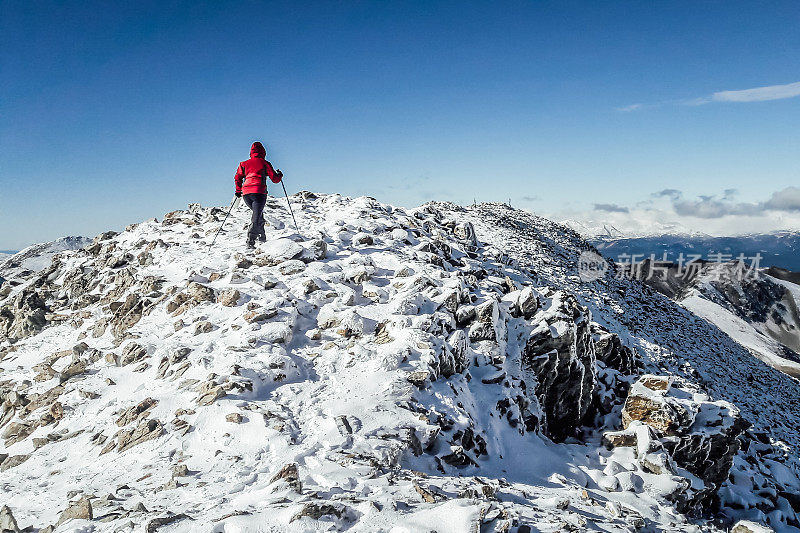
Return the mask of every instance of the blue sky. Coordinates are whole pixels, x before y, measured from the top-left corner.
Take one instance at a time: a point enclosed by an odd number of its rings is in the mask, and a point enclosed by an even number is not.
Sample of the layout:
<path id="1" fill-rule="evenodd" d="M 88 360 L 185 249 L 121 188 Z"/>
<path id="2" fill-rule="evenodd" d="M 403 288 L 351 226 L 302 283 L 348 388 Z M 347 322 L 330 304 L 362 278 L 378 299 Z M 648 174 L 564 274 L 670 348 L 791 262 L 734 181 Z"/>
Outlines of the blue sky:
<path id="1" fill-rule="evenodd" d="M 255 138 L 265 143 L 269 159 L 286 174 L 287 188 L 370 196 L 409 207 L 434 198 L 461 202 L 505 200 L 538 212 L 593 217 L 650 209 L 654 192 L 670 189 L 681 192 L 653 215 L 737 228 L 794 226 L 800 205 L 793 203 L 800 180 L 800 86 L 800 8 L 797 2 L 256 2 L 111 2 L 59 3 L 3 1 L 0 22 L 0 249 L 14 249 L 67 234 L 92 235 L 197 202 L 222 206 L 231 199 L 233 172 Z M 777 214 L 767 224 L 758 206 Z M 785 86 L 749 94 L 737 91 L 774 86 Z"/>

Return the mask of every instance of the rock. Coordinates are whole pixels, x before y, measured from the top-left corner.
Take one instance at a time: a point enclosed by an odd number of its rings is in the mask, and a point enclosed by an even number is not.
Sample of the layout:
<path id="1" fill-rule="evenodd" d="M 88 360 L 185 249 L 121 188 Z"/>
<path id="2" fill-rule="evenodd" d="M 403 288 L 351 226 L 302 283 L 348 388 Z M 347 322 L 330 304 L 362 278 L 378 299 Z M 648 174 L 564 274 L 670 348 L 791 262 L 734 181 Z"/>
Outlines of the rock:
<path id="1" fill-rule="evenodd" d="M 114 309 L 112 318 L 110 320 L 112 327 L 112 332 L 115 338 L 120 339 L 126 335 L 130 328 L 139 322 L 144 311 L 144 306 L 145 302 L 135 293 L 130 293 L 122 304 Z"/>
<path id="2" fill-rule="evenodd" d="M 482 340 L 496 341 L 498 337 L 498 333 L 497 328 L 499 320 L 499 312 L 496 300 L 490 300 L 480 305 L 475 309 L 476 315 L 475 321 L 469 329 L 469 339 L 474 342 Z"/>
<path id="3" fill-rule="evenodd" d="M 595 351 L 597 360 L 603 362 L 607 367 L 618 371 L 626 375 L 631 375 L 636 373 L 640 365 L 633 350 L 623 345 L 618 335 L 610 333 L 597 323 L 591 323 L 591 329 L 595 347 Z"/>
<path id="4" fill-rule="evenodd" d="M 59 525 L 70 520 L 75 519 L 92 520 L 93 516 L 92 507 L 91 503 L 88 498 L 84 496 L 79 500 L 68 505 L 68 507 L 62 512 L 56 525 Z"/>
<path id="5" fill-rule="evenodd" d="M 156 518 L 149 521 L 146 525 L 145 529 L 145 533 L 154 533 L 163 526 L 168 525 L 181 520 L 187 519 L 191 519 L 189 516 L 183 513 L 178 514 L 171 514 L 167 516 L 163 517 Z"/>
<path id="6" fill-rule="evenodd" d="M 586 415 L 592 402 L 596 379 L 594 344 L 589 330 L 590 314 L 587 309 L 579 305 L 575 297 L 559 291 L 552 295 L 553 305 L 546 310 L 546 318 L 531 334 L 522 353 L 522 364 L 534 372 L 538 380 L 535 389 L 535 394 L 544 412 L 543 428 L 546 434 L 555 441 L 561 441 L 573 434 Z"/>
<path id="7" fill-rule="evenodd" d="M 64 383 L 70 379 L 84 373 L 88 365 L 87 360 L 79 360 L 73 362 L 67 366 L 64 370 L 59 373 L 59 382 Z"/>
<path id="8" fill-rule="evenodd" d="M 197 405 L 202 406 L 210 405 L 227 394 L 223 386 L 214 384 L 213 382 L 205 382 L 200 388 L 200 394 L 196 400 Z"/>
<path id="9" fill-rule="evenodd" d="M 425 388 L 426 383 L 430 376 L 430 372 L 425 370 L 420 370 L 409 373 L 407 377 L 407 381 L 413 384 L 419 388 Z"/>
<path id="10" fill-rule="evenodd" d="M 637 445 L 637 441 L 635 432 L 627 431 L 609 431 L 604 433 L 603 434 L 602 441 L 604 446 L 609 449 L 617 447 L 634 447 Z"/>
<path id="11" fill-rule="evenodd" d="M 239 413 L 231 413 L 226 416 L 226 421 L 233 423 L 240 424 L 243 420 L 243 416 Z"/>
<path id="12" fill-rule="evenodd" d="M 272 483 L 282 480 L 289 484 L 292 489 L 299 494 L 302 492 L 302 484 L 299 478 L 298 467 L 297 463 L 290 463 L 281 468 L 281 470 L 269 481 Z"/>
<path id="13" fill-rule="evenodd" d="M 164 429 L 159 420 L 154 419 L 142 420 L 134 430 L 122 430 L 116 435 L 117 441 L 117 451 L 121 453 L 137 445 L 160 436 L 164 433 Z"/>
<path id="14" fill-rule="evenodd" d="M 374 240 L 372 236 L 363 232 L 361 232 L 354 235 L 351 242 L 356 245 L 365 246 L 374 244 Z"/>
<path id="15" fill-rule="evenodd" d="M 0 471 L 4 471 L 15 467 L 20 465 L 29 459 L 31 455 L 15 455 L 9 457 L 3 461 L 0 465 Z"/>
<path id="16" fill-rule="evenodd" d="M 181 477 L 185 477 L 189 475 L 188 467 L 184 464 L 173 465 L 172 474 L 173 478 Z"/>
<path id="17" fill-rule="evenodd" d="M 340 504 L 335 505 L 327 504 L 309 503 L 304 505 L 303 509 L 290 519 L 290 523 L 305 517 L 315 520 L 319 520 L 323 516 L 334 516 L 337 518 L 341 518 L 346 511 L 346 507 Z"/>
<path id="18" fill-rule="evenodd" d="M 215 293 L 213 289 L 196 282 L 192 281 L 188 285 L 184 292 L 194 303 L 211 302 L 215 301 Z"/>
<path id="19" fill-rule="evenodd" d="M 623 426 L 627 428 L 633 420 L 641 421 L 665 435 L 672 436 L 677 435 L 680 430 L 690 425 L 692 416 L 685 406 L 676 401 L 669 401 L 665 396 L 671 382 L 670 378 L 646 375 L 640 378 L 631 389 L 622 412 Z"/>
<path id="20" fill-rule="evenodd" d="M 308 263 L 321 260 L 325 258 L 327 253 L 327 243 L 321 239 L 313 240 L 303 247 L 303 249 L 298 258 L 304 262 Z"/>
<path id="21" fill-rule="evenodd" d="M 414 275 L 414 270 L 408 266 L 404 266 L 395 272 L 394 277 L 397 278 L 410 277 Z"/>
<path id="22" fill-rule="evenodd" d="M 701 479 L 705 484 L 705 488 L 697 490 L 693 487 L 677 497 L 676 506 L 682 512 L 691 512 L 705 506 L 712 500 L 717 489 L 728 477 L 734 458 L 740 448 L 740 437 L 749 425 L 740 415 L 736 407 L 726 401 L 711 401 L 695 386 L 683 381 L 679 382 L 672 377 L 646 375 L 639 378 L 631 388 L 622 413 L 624 427 L 636 426 L 637 444 L 637 454 L 642 467 L 652 472 L 672 472 L 676 465 Z M 644 433 L 645 428 L 653 434 Z"/>
<path id="23" fill-rule="evenodd" d="M 287 276 L 300 273 L 306 268 L 305 263 L 299 260 L 291 260 L 281 263 L 278 267 L 279 272 L 284 275 Z"/>
<path id="24" fill-rule="evenodd" d="M 219 294 L 217 298 L 217 302 L 227 307 L 232 307 L 236 306 L 238 302 L 241 297 L 240 291 L 236 289 L 229 289 Z"/>
<path id="25" fill-rule="evenodd" d="M 462 446 L 452 446 L 451 453 L 441 457 L 441 460 L 448 464 L 457 468 L 462 468 L 468 466 L 477 466 L 477 463 L 470 457 L 465 452 Z"/>
<path id="26" fill-rule="evenodd" d="M 252 323 L 256 323 L 265 321 L 271 319 L 277 315 L 277 309 L 269 309 L 265 310 L 261 309 L 257 309 L 255 310 L 249 311 L 244 314 L 244 318 L 247 322 Z"/>
<path id="27" fill-rule="evenodd" d="M 539 301 L 538 294 L 534 289 L 527 287 L 520 292 L 514 306 L 515 311 L 517 316 L 523 316 L 527 319 L 529 319 L 536 313 L 539 308 Z"/>
<path id="28" fill-rule="evenodd" d="M 306 278 L 301 284 L 304 294 L 310 294 L 320 289 L 320 288 L 314 280 L 310 278 Z"/>
<path id="29" fill-rule="evenodd" d="M 0 533 L 20 533 L 20 530 L 14 517 L 9 507 L 4 505 L 0 509 Z"/>
<path id="30" fill-rule="evenodd" d="M 14 422 L 9 424 L 8 424 L 0 436 L 4 439 L 6 448 L 27 438 L 30 434 L 34 432 L 37 426 L 36 424 L 27 422 Z"/>
<path id="31" fill-rule="evenodd" d="M 117 426 L 123 427 L 143 419 L 147 417 L 152 409 L 158 404 L 157 400 L 148 397 L 136 405 L 126 410 L 120 415 L 116 421 Z"/>
<path id="32" fill-rule="evenodd" d="M 266 259 L 264 260 L 265 266 L 273 266 L 295 259 L 304 252 L 304 248 L 299 244 L 287 238 L 281 238 L 268 241 L 259 247 Z"/>
<path id="33" fill-rule="evenodd" d="M 48 324 L 47 315 L 50 311 L 41 295 L 32 289 L 23 289 L 13 298 L 11 302 L 0 307 L 0 333 L 12 339 L 21 339 L 37 333 L 43 329 Z"/>
<path id="34" fill-rule="evenodd" d="M 133 363 L 139 362 L 147 356 L 147 352 L 145 348 L 133 342 L 129 342 L 124 348 L 119 360 L 119 366 L 126 366 Z"/>
<path id="35" fill-rule="evenodd" d="M 736 523 L 730 531 L 730 533 L 774 533 L 774 529 L 771 528 L 752 521 L 743 520 Z"/>
<path id="36" fill-rule="evenodd" d="M 462 327 L 466 325 L 475 318 L 476 314 L 476 310 L 474 306 L 470 305 L 461 305 L 457 310 L 455 315 L 457 324 Z"/>
<path id="37" fill-rule="evenodd" d="M 414 488 L 426 504 L 427 503 L 435 503 L 442 498 L 437 498 L 435 494 L 431 491 L 425 488 L 414 482 L 413 484 Z"/>
<path id="38" fill-rule="evenodd" d="M 197 323 L 195 327 L 194 335 L 197 335 L 212 332 L 215 326 L 208 320 L 204 320 Z"/>

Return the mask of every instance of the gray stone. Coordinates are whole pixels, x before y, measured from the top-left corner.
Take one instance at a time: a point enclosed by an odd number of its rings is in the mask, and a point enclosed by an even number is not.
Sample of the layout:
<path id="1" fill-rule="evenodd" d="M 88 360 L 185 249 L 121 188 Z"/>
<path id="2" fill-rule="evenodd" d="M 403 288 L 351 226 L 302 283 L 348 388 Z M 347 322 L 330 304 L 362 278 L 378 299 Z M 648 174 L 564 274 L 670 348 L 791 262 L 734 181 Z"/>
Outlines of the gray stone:
<path id="1" fill-rule="evenodd" d="M 93 517 L 92 505 L 88 498 L 84 496 L 79 500 L 68 505 L 68 507 L 62 512 L 56 525 L 59 525 L 73 519 L 78 519 L 91 520 Z"/>
<path id="2" fill-rule="evenodd" d="M 0 532 L 5 533 L 20 533 L 20 530 L 14 517 L 9 507 L 4 505 L 0 509 Z"/>

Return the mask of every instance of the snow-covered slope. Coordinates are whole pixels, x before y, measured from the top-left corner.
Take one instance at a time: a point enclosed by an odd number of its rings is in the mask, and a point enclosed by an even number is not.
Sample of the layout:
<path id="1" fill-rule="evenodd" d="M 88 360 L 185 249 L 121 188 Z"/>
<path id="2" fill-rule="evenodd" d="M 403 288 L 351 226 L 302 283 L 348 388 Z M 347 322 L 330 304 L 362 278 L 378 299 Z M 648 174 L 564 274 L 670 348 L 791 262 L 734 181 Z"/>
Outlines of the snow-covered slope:
<path id="1" fill-rule="evenodd" d="M 0 289 L 0 506 L 0 519 L 37 530 L 52 524 L 56 531 L 543 531 L 716 530 L 744 517 L 796 532 L 799 389 L 794 380 L 758 361 L 723 332 L 638 282 L 614 279 L 613 269 L 598 281 L 583 284 L 577 276 L 577 257 L 591 247 L 568 228 L 494 203 L 468 208 L 435 203 L 408 212 L 364 198 L 302 194 L 292 197 L 302 232 L 294 231 L 283 203 L 269 199 L 267 241 L 253 253 L 243 250 L 246 209 L 237 207 L 213 250 L 208 247 L 225 211 L 196 206 L 98 237 L 85 249 L 63 253 L 22 285 Z"/>
<path id="2" fill-rule="evenodd" d="M 0 254 L 0 276 L 8 280 L 38 272 L 47 267 L 53 256 L 64 251 L 80 249 L 90 243 L 91 239 L 84 237 L 76 237 L 68 236 L 46 243 L 34 244 L 10 256 Z"/>

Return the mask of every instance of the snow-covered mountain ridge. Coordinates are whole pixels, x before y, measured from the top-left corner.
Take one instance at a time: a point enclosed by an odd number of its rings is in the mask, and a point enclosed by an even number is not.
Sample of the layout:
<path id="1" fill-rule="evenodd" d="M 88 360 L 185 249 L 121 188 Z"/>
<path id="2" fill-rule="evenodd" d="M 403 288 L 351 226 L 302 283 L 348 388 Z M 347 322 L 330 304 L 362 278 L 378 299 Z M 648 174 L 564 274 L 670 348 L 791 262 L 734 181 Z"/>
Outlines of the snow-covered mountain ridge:
<path id="1" fill-rule="evenodd" d="M 7 255 L 0 253 L 0 277 L 10 279 L 26 274 L 38 272 L 48 266 L 53 256 L 64 251 L 79 249 L 89 244 L 92 240 L 84 237 L 67 236 L 45 243 L 35 244 L 15 253 Z"/>
<path id="2" fill-rule="evenodd" d="M 292 196 L 302 235 L 287 225 L 291 220 L 281 201 L 269 200 L 267 241 L 251 254 L 242 248 L 246 210 L 237 209 L 213 251 L 207 248 L 225 213 L 197 206 L 96 238 L 87 248 L 57 256 L 48 268 L 0 291 L 1 460 L 0 515 L 32 530 L 155 531 L 408 531 L 711 530 L 745 517 L 790 532 L 797 527 L 797 420 L 800 393 L 795 382 L 757 360 L 725 334 L 636 281 L 614 279 L 613 270 L 595 283 L 582 283 L 577 276 L 577 255 L 591 247 L 571 230 L 525 213 L 489 203 L 470 208 L 434 203 L 409 212 L 371 200 L 304 194 Z"/>

